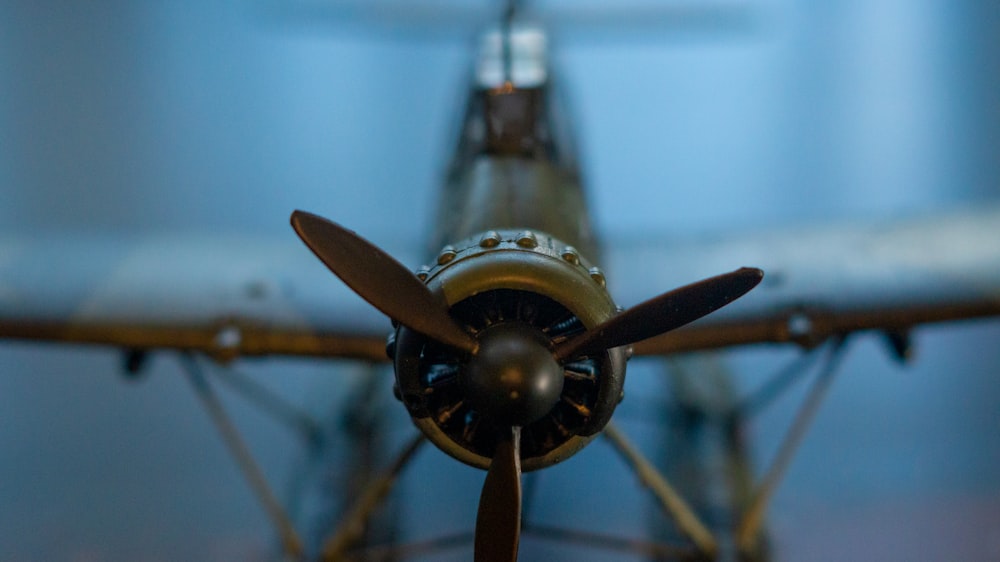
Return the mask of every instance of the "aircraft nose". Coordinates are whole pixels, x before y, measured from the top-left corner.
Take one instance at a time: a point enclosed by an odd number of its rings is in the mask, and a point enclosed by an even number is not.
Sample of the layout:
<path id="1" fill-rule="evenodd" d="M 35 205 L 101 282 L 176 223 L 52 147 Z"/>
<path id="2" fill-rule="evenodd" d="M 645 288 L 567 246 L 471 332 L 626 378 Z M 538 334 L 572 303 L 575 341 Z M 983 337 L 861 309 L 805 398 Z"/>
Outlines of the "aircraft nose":
<path id="1" fill-rule="evenodd" d="M 545 416 L 558 401 L 562 392 L 564 372 L 536 329 L 523 324 L 509 323 L 496 326 L 486 331 L 480 336 L 478 352 L 471 359 L 464 373 L 463 382 L 467 399 L 472 407 L 482 415 L 498 426 L 524 426 Z"/>

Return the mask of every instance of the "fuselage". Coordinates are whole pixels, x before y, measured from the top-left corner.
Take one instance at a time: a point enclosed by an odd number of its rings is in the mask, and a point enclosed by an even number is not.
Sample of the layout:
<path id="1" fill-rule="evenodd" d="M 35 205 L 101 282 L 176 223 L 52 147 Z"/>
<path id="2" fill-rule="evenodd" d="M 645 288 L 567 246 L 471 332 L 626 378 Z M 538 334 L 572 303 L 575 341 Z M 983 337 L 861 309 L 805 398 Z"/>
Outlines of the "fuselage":
<path id="1" fill-rule="evenodd" d="M 442 295 L 452 312 L 471 332 L 478 334 L 503 324 L 520 324 L 538 332 L 549 348 L 614 316 L 618 309 L 606 290 L 604 274 L 597 263 L 599 246 L 592 228 L 569 125 L 548 65 L 546 36 L 539 27 L 514 23 L 482 34 L 466 109 L 437 210 L 431 257 L 417 273 L 432 290 Z M 400 326 L 391 347 L 396 365 L 399 394 L 418 427 L 441 449 L 467 464 L 487 468 L 494 447 L 490 432 L 480 427 L 477 409 L 467 401 L 463 362 L 414 332 Z M 566 364 L 563 393 L 550 412 L 525 428 L 522 456 L 525 470 L 540 468 L 567 458 L 588 443 L 607 423 L 621 397 L 626 349 L 619 348 Z"/>

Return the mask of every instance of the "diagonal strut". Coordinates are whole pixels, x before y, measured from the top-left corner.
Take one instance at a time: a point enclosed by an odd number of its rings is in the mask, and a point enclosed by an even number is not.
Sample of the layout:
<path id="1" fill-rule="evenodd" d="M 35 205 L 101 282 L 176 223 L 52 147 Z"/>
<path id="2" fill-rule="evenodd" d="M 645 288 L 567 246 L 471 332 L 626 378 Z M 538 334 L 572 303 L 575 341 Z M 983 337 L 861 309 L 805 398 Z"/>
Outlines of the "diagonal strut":
<path id="1" fill-rule="evenodd" d="M 736 534 L 737 545 L 742 552 L 748 552 L 754 547 L 770 498 L 780 482 L 820 405 L 836 373 L 844 354 L 846 337 L 842 336 L 832 342 L 822 370 L 815 380 L 800 408 L 772 463 L 752 497 L 751 501 L 737 527 Z"/>
<path id="2" fill-rule="evenodd" d="M 603 431 L 603 435 L 608 438 L 627 463 L 636 473 L 641 482 L 652 491 L 667 514 L 674 519 L 682 533 L 692 540 L 701 553 L 710 558 L 717 552 L 717 544 L 711 533 L 686 502 L 669 483 L 665 477 L 624 435 L 613 422 L 609 422 Z"/>
<path id="3" fill-rule="evenodd" d="M 286 554 L 297 560 L 301 560 L 304 555 L 303 545 L 289 517 L 268 484 L 259 466 L 255 461 L 252 454 L 215 393 L 195 357 L 189 353 L 185 353 L 180 356 L 182 365 L 193 387 L 209 414 L 251 488 L 267 513 L 279 534 Z"/>

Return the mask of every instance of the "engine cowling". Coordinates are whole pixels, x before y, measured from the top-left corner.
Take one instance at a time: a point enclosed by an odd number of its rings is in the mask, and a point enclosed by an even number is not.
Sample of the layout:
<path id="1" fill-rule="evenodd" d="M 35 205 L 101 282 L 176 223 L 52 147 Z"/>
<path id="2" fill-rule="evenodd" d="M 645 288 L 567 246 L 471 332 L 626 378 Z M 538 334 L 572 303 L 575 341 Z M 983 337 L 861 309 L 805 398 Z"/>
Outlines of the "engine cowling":
<path id="1" fill-rule="evenodd" d="M 551 353 L 557 345 L 611 318 L 619 310 L 606 290 L 604 275 L 573 248 L 551 236 L 538 231 L 503 230 L 486 232 L 443 248 L 435 264 L 417 272 L 428 288 L 448 305 L 450 315 L 480 341 L 492 332 L 514 330 L 538 341 Z M 471 466 L 487 469 L 496 447 L 495 412 L 484 412 L 488 407 L 476 396 L 480 387 L 471 377 L 468 353 L 437 343 L 405 326 L 397 326 L 387 349 L 394 362 L 398 395 L 417 426 L 440 450 Z M 572 357 L 559 362 L 562 379 L 558 394 L 521 431 L 521 460 L 523 470 L 536 470 L 560 462 L 583 448 L 606 425 L 622 397 L 628 347 L 618 347 L 588 356 Z M 530 398 L 511 391 L 511 409 Z"/>

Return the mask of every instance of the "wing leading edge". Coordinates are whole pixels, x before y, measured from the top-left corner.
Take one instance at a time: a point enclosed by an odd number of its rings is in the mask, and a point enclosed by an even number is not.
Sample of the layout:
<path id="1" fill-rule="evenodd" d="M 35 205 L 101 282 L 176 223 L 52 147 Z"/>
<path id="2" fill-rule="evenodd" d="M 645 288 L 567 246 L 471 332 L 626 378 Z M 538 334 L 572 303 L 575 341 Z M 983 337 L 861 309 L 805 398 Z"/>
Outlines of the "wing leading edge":
<path id="1" fill-rule="evenodd" d="M 182 237 L 129 240 L 106 238 L 30 240 L 0 240 L 0 338 L 106 345 L 136 350 L 169 349 L 200 351 L 220 359 L 268 355 L 352 358 L 383 362 L 387 320 L 341 284 L 331 281 L 325 269 L 293 239 L 281 241 L 243 237 Z M 863 330 L 901 332 L 920 324 L 1000 315 L 1000 207 L 906 220 L 783 229 L 726 237 L 674 241 L 646 238 L 609 244 L 605 261 L 612 293 L 626 305 L 665 286 L 681 286 L 688 280 L 737 265 L 752 264 L 766 271 L 765 281 L 751 295 L 709 317 L 668 334 L 636 344 L 636 354 L 655 355 L 767 342 L 815 345 L 832 336 Z"/>
<path id="2" fill-rule="evenodd" d="M 810 348 L 834 336 L 869 330 L 900 334 L 917 325 L 1000 315 L 1000 207 L 906 219 L 777 229 L 726 237 L 676 241 L 667 246 L 649 238 L 608 248 L 609 287 L 628 304 L 630 296 L 646 294 L 651 288 L 693 277 L 723 265 L 753 264 L 767 272 L 763 283 L 748 297 L 686 327 L 635 345 L 636 354 L 657 355 L 759 343 L 796 343 Z"/>
<path id="3" fill-rule="evenodd" d="M 388 321 L 341 284 L 331 281 L 325 269 L 292 237 L 282 241 L 251 237 L 183 236 L 124 240 L 102 237 L 31 240 L 0 240 L 0 337 L 7 338 L 106 345 L 136 350 L 169 349 L 200 351 L 222 360 L 243 356 L 278 355 L 353 358 L 385 362 L 385 340 L 390 328 Z"/>

